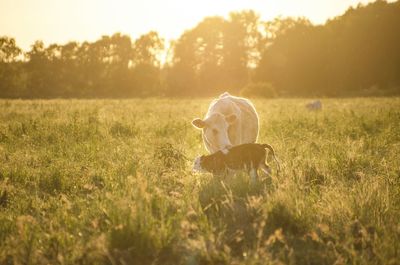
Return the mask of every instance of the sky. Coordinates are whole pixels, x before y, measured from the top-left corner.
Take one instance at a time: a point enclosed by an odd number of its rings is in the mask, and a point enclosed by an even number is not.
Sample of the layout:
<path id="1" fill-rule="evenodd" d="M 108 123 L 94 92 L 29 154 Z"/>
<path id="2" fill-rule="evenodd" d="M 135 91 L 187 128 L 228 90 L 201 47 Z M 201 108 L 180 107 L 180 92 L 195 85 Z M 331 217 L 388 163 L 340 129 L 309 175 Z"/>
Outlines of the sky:
<path id="1" fill-rule="evenodd" d="M 215 15 L 226 16 L 232 11 L 251 9 L 257 12 L 263 20 L 269 20 L 279 16 L 303 16 L 309 18 L 313 23 L 318 24 L 324 23 L 327 19 L 343 14 L 351 6 L 355 6 L 359 3 L 367 3 L 371 0 L 203 0 L 197 1 L 181 0 L 50 0 L 0 0 L 0 36 L 7 36 L 15 38 L 18 46 L 27 51 L 35 40 L 43 40 L 46 45 L 53 43 L 64 44 L 70 41 L 94 41 L 104 35 L 111 35 L 117 32 L 130 35 L 133 40 L 152 30 L 158 31 L 162 37 L 168 40 L 177 39 L 184 31 L 193 27 L 205 17 Z"/>

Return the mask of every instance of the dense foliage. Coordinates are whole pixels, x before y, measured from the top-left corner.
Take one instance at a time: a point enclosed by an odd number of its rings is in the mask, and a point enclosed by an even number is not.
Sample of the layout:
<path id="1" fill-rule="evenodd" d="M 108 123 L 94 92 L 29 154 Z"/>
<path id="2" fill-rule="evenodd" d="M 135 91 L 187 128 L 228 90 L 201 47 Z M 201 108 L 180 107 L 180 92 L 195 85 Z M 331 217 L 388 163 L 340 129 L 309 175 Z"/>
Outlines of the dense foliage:
<path id="1" fill-rule="evenodd" d="M 261 95 L 266 97 L 281 96 L 322 96 L 389 95 L 400 94 L 400 13 L 400 1 L 390 3 L 378 1 L 374 3 L 351 8 L 344 14 L 328 21 L 323 25 L 314 25 L 304 18 L 278 18 L 270 22 L 261 21 L 258 15 L 251 11 L 233 12 L 228 18 L 216 17 L 207 17 L 195 27 L 183 33 L 181 37 L 169 45 L 155 32 L 148 33 L 135 40 L 118 33 L 111 36 L 105 36 L 94 42 L 54 44 L 45 47 L 41 41 L 34 42 L 30 51 L 23 53 L 11 37 L 0 37 L 0 97 L 13 98 L 56 98 L 61 97 L 90 98 L 162 96 L 202 96 L 213 95 L 223 91 L 238 93 L 243 90 L 248 94 Z"/>

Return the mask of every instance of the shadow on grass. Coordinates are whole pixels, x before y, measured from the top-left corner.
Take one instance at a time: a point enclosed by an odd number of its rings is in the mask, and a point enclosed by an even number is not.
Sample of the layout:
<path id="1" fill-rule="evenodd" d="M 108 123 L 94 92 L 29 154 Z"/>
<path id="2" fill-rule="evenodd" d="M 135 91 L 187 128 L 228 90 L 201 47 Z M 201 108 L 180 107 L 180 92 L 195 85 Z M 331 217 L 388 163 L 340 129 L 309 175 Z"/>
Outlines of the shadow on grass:
<path id="1" fill-rule="evenodd" d="M 354 248 L 353 239 L 358 243 L 361 239 L 355 238 L 350 230 L 344 235 L 348 240 L 344 243 L 325 225 L 320 224 L 315 225 L 312 216 L 306 216 L 299 213 L 293 204 L 282 201 L 274 197 L 274 191 L 271 186 L 262 181 L 251 185 L 247 176 L 239 175 L 232 178 L 222 180 L 214 177 L 200 189 L 199 200 L 208 221 L 219 235 L 222 231 L 222 241 L 229 248 L 229 252 L 235 260 L 252 264 L 257 264 L 261 261 L 268 263 L 301 264 L 332 264 L 337 262 L 345 264 L 354 261 L 360 252 L 353 252 Z M 371 244 L 367 244 L 367 248 L 371 248 Z"/>

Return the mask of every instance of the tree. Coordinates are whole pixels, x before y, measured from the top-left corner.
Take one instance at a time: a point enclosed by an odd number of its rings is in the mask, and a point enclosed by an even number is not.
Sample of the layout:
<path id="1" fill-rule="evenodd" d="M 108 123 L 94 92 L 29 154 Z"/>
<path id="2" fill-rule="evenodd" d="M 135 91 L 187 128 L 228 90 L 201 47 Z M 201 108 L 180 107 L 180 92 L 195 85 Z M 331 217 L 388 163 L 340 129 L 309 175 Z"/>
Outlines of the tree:
<path id="1" fill-rule="evenodd" d="M 259 49 L 262 37 L 259 27 L 259 17 L 252 11 L 243 11 L 241 12 L 231 13 L 229 19 L 226 20 L 221 17 L 207 17 L 194 28 L 184 33 L 178 41 L 173 44 L 173 56 L 172 65 L 169 70 L 168 81 L 170 92 L 174 89 L 173 94 L 183 94 L 212 95 L 226 90 L 237 92 L 249 81 L 249 76 L 250 70 L 256 66 L 260 57 Z"/>
<path id="2" fill-rule="evenodd" d="M 137 96 L 144 96 L 159 95 L 162 93 L 161 89 L 162 87 L 161 82 L 161 72 L 162 56 L 164 53 L 164 40 L 156 32 L 152 31 L 139 37 L 133 44 L 133 52 L 131 72 L 130 80 Z"/>
<path id="3" fill-rule="evenodd" d="M 157 67 L 161 67 L 161 57 L 164 51 L 164 40 L 159 36 L 157 32 L 152 31 L 141 36 L 134 42 L 133 47 L 133 52 L 134 56 L 133 61 L 134 65 L 138 65 L 143 64 L 151 65 Z"/>
<path id="4" fill-rule="evenodd" d="M 28 59 L 26 66 L 28 77 L 28 85 L 27 83 L 28 92 L 27 97 L 43 98 L 56 96 L 48 85 L 48 81 L 49 75 L 53 74 L 50 69 L 48 63 L 48 59 L 45 52 L 45 47 L 43 41 L 37 41 L 31 46 L 31 50 L 26 54 Z"/>
<path id="5" fill-rule="evenodd" d="M 226 70 L 226 79 L 228 82 L 225 88 L 237 92 L 242 88 L 250 81 L 249 74 L 250 69 L 254 68 L 258 63 L 260 56 L 259 50 L 262 39 L 262 35 L 259 27 L 260 25 L 259 16 L 253 11 L 242 11 L 240 12 L 234 12 L 230 14 L 224 32 L 224 42 L 223 46 L 224 50 L 224 67 Z"/>
<path id="6" fill-rule="evenodd" d="M 400 93 L 400 53 L 398 47 L 400 47 L 400 32 L 397 28 L 400 22 L 400 2 L 388 3 L 384 1 L 379 1 L 365 5 L 360 5 L 355 8 L 351 8 L 344 14 L 329 21 L 324 26 L 315 26 L 303 19 L 279 19 L 266 24 L 270 39 L 262 54 L 262 59 L 256 71 L 256 80 L 260 82 L 270 82 L 283 94 L 303 96 L 318 95 L 336 96 L 341 95 L 363 95 L 367 93 L 382 94 Z"/>
<path id="7" fill-rule="evenodd" d="M 9 63 L 14 62 L 16 61 L 18 56 L 22 53 L 22 50 L 17 46 L 14 38 L 4 37 L 0 37 L 0 62 L 3 63 Z"/>
<path id="8" fill-rule="evenodd" d="M 320 28 L 312 25 L 308 20 L 300 18 L 301 19 L 277 19 L 267 25 L 269 30 L 270 43 L 269 47 L 264 50 L 260 63 L 257 70 L 255 79 L 259 82 L 266 82 L 271 83 L 280 90 L 281 94 L 299 95 L 314 94 L 318 94 L 319 88 L 318 80 L 325 74 L 322 71 L 326 63 L 324 53 L 324 45 L 323 38 Z"/>
<path id="9" fill-rule="evenodd" d="M 0 37 L 0 97 L 16 97 L 20 91 L 18 91 L 22 89 L 23 85 L 20 78 L 21 69 L 21 63 L 18 62 L 18 58 L 22 52 L 20 48 L 16 44 L 15 39 L 7 37 Z"/>

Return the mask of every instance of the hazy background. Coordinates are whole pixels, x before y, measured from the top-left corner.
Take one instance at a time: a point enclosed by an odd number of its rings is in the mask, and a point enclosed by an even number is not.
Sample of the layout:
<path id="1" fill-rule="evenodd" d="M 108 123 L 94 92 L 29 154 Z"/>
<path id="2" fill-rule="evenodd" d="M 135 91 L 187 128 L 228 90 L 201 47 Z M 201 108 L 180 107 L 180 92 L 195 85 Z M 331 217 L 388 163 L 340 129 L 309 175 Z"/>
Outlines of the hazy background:
<path id="1" fill-rule="evenodd" d="M 86 1 L 82 3 L 75 1 L 8 1 L 3 1 L 0 13 L 0 56 L 0 98 L 114 98 L 156 96 L 211 96 L 226 91 L 247 96 L 278 97 L 363 96 L 392 96 L 400 93 L 400 20 L 400 2 L 380 1 L 362 4 L 357 1 L 240 1 L 207 1 L 197 2 L 171 1 L 165 2 L 152 0 L 145 3 L 128 1 Z"/>
<path id="2" fill-rule="evenodd" d="M 222 0 L 214 1 L 210 0 L 196 1 L 172 0 L 167 1 L 159 0 L 136 1 L 128 0 L 87 0 L 83 1 L 75 0 L 2 0 L 0 12 L 0 34 L 14 37 L 22 49 L 29 49 L 31 44 L 36 40 L 43 40 L 45 44 L 55 43 L 64 43 L 70 41 L 93 41 L 104 35 L 110 35 L 116 32 L 121 32 L 135 38 L 150 31 L 155 30 L 167 40 L 176 39 L 186 30 L 194 26 L 207 16 L 226 16 L 233 11 L 248 9 L 256 10 L 263 20 L 270 20 L 279 15 L 286 16 L 303 16 L 308 18 L 314 23 L 323 23 L 328 19 L 343 13 L 351 5 L 372 2 L 367 0 L 299 0 L 295 1 L 291 0 L 270 1 L 262 0 Z"/>

